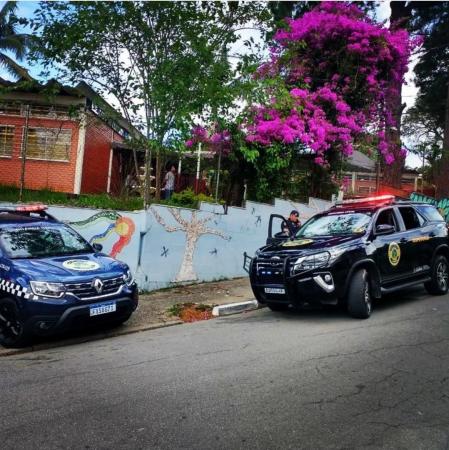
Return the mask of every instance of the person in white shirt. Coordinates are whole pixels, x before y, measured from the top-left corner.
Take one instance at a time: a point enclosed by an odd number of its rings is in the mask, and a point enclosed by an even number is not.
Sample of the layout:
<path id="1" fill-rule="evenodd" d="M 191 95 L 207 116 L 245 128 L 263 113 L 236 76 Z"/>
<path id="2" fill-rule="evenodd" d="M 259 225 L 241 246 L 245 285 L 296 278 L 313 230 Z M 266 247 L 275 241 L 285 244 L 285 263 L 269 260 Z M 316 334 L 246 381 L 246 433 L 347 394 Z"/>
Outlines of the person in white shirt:
<path id="1" fill-rule="evenodd" d="M 171 195 L 173 194 L 175 185 L 175 181 L 176 169 L 174 165 L 172 165 L 170 171 L 167 172 L 164 178 L 165 184 L 163 190 L 164 188 L 164 197 L 166 200 L 170 199 Z"/>

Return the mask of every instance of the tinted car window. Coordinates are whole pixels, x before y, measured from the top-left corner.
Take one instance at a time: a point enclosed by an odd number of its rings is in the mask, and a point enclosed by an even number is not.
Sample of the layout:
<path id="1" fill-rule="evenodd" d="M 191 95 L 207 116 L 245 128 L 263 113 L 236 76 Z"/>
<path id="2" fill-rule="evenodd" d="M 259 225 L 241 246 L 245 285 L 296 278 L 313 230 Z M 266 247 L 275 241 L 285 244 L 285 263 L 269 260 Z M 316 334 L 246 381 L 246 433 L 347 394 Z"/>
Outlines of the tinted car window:
<path id="1" fill-rule="evenodd" d="M 28 226 L 26 227 L 8 227 L 0 230 L 0 242 L 5 251 L 10 258 L 34 258 L 58 256 L 73 254 L 90 253 L 92 250 L 89 244 L 79 235 L 73 230 L 66 226 Z"/>
<path id="2" fill-rule="evenodd" d="M 395 228 L 397 232 L 398 228 L 394 214 L 394 213 L 393 209 L 389 208 L 391 209 L 387 209 L 380 212 L 376 221 L 376 227 L 379 225 L 391 225 L 395 227 Z"/>
<path id="3" fill-rule="evenodd" d="M 404 222 L 405 228 L 408 230 L 418 228 L 421 226 L 421 223 L 418 216 L 416 212 L 413 208 L 409 207 L 402 207 L 400 208 L 399 209 L 400 213 Z"/>
<path id="4" fill-rule="evenodd" d="M 416 208 L 427 220 L 432 221 L 444 221 L 444 219 L 437 209 L 433 206 L 429 205 L 417 205 Z"/>

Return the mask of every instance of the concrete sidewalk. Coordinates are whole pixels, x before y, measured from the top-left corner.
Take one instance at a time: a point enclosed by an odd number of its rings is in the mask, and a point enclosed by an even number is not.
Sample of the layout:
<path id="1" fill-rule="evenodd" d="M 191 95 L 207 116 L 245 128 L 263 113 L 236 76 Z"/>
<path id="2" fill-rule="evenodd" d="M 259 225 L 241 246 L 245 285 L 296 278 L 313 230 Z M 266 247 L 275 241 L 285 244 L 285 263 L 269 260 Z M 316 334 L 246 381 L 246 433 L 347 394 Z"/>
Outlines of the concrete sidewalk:
<path id="1" fill-rule="evenodd" d="M 213 306 L 245 301 L 254 299 L 248 277 L 229 280 L 175 287 L 140 296 L 139 308 L 127 322 L 121 326 L 113 329 L 103 329 L 96 332 L 89 331 L 72 332 L 67 335 L 36 339 L 34 346 L 21 349 L 6 349 L 0 346 L 0 357 L 15 354 L 69 345 L 121 335 L 181 324 L 184 323 L 177 317 L 169 314 L 167 310 L 172 306 L 181 303 L 190 303 L 205 304 Z"/>
<path id="2" fill-rule="evenodd" d="M 199 303 L 211 305 L 220 305 L 251 300 L 255 297 L 251 290 L 249 279 L 246 277 L 230 280 L 197 284 L 193 285 L 176 287 L 140 296 L 139 309 L 127 323 L 127 326 L 139 326 L 143 324 L 152 324 L 170 321 L 178 318 L 167 314 L 167 309 L 176 304 L 189 302 L 194 303 Z"/>

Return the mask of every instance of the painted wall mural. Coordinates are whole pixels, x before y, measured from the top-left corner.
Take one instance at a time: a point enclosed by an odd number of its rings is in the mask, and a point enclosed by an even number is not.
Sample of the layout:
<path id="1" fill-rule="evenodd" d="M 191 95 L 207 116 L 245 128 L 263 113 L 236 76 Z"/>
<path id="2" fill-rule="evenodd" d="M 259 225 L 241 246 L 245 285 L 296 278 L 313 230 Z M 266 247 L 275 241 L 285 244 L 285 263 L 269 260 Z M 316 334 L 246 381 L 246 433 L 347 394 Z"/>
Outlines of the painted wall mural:
<path id="1" fill-rule="evenodd" d="M 198 217 L 198 211 L 192 211 L 189 219 L 183 218 L 179 209 L 171 208 L 167 209 L 176 223 L 175 227 L 167 224 L 155 208 L 150 207 L 151 211 L 159 224 L 169 233 L 177 232 L 181 232 L 185 233 L 186 239 L 185 251 L 177 274 L 173 281 L 176 282 L 197 281 L 198 277 L 195 271 L 193 263 L 193 259 L 198 240 L 202 235 L 209 234 L 218 236 L 226 240 L 230 240 L 231 236 L 227 236 L 220 230 L 206 226 L 207 223 L 214 219 L 213 215 L 203 218 Z"/>
<path id="2" fill-rule="evenodd" d="M 436 206 L 440 212 L 443 217 L 445 218 L 446 222 L 449 222 L 449 198 L 445 198 L 437 200 L 432 197 L 420 193 L 414 192 L 410 196 L 410 200 L 417 202 L 430 204 Z"/>
<path id="3" fill-rule="evenodd" d="M 97 243 L 102 244 L 115 233 L 119 239 L 115 241 L 109 254 L 111 256 L 115 258 L 131 240 L 136 228 L 133 220 L 129 217 L 123 216 L 117 212 L 113 211 L 102 211 L 91 216 L 86 219 L 77 221 L 71 221 L 67 223 L 72 226 L 80 232 L 84 228 L 91 227 L 97 224 L 104 224 L 104 228 L 98 233 L 94 235 L 89 239 L 89 243 L 93 244 Z"/>
<path id="4" fill-rule="evenodd" d="M 247 275 L 242 268 L 242 256 L 245 251 L 250 254 L 265 243 L 269 218 L 273 213 L 287 216 L 292 209 L 298 209 L 302 223 L 313 215 L 330 206 L 330 202 L 317 201 L 306 204 L 277 199 L 274 205 L 248 202 L 246 208 L 229 207 L 225 215 L 222 206 L 202 203 L 199 210 L 195 210 L 153 205 L 150 209 L 132 212 L 105 211 L 83 208 L 49 207 L 49 212 L 59 219 L 69 224 L 91 243 L 101 243 L 105 253 L 115 257 L 127 263 L 133 272 L 141 289 L 147 291 L 158 289 L 181 283 L 200 281 L 210 281 Z"/>

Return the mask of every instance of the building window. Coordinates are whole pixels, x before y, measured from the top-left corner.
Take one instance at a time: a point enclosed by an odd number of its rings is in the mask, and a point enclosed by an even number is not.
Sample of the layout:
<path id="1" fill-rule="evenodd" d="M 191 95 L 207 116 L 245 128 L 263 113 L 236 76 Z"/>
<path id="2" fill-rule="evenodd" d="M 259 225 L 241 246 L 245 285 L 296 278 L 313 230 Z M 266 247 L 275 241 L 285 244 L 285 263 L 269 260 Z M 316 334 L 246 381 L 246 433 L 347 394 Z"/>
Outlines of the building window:
<path id="1" fill-rule="evenodd" d="M 21 105 L 20 103 L 8 102 L 4 102 L 0 103 L 0 114 L 3 115 L 11 115 L 20 116 L 21 114 Z"/>
<path id="2" fill-rule="evenodd" d="M 367 186 L 359 186 L 358 189 L 358 193 L 363 195 L 368 194 L 369 194 L 376 191 L 376 188 Z"/>
<path id="3" fill-rule="evenodd" d="M 71 130 L 67 129 L 53 128 L 28 128 L 27 151 L 27 158 L 60 161 L 68 161 L 70 158 L 71 143 L 72 135 Z"/>
<path id="4" fill-rule="evenodd" d="M 0 156 L 7 157 L 12 157 L 13 148 L 14 130 L 14 126 L 0 125 Z"/>

